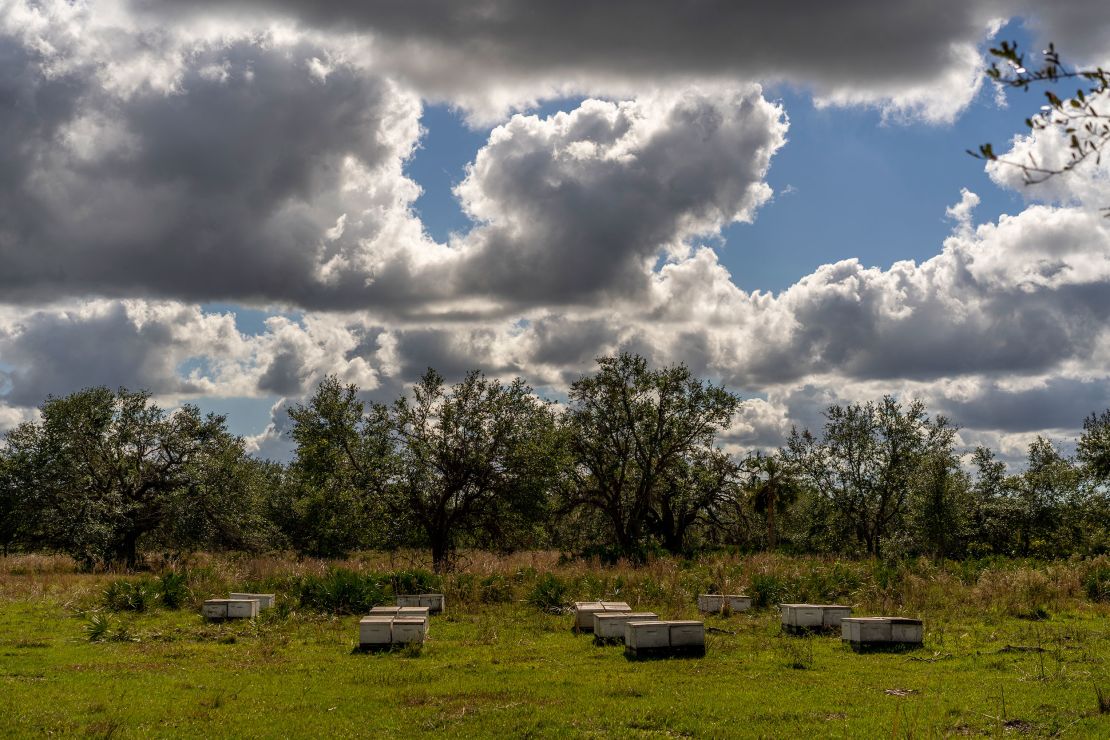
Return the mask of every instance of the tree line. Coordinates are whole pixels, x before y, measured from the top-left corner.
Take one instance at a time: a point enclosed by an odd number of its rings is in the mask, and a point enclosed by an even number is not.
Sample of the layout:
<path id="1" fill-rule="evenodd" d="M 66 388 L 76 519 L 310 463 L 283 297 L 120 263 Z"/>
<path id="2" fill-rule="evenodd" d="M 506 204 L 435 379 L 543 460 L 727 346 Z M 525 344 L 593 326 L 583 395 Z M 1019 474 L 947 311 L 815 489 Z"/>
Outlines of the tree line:
<path id="1" fill-rule="evenodd" d="M 721 449 L 722 437 L 743 402 L 735 393 L 697 377 L 684 365 L 654 368 L 636 354 L 599 358 L 596 371 L 572 383 L 564 404 L 541 400 L 521 378 L 505 383 L 473 371 L 452 386 L 430 368 L 410 391 L 390 404 L 364 401 L 359 388 L 327 376 L 307 401 L 288 409 L 294 456 L 287 464 L 253 458 L 218 414 L 203 415 L 191 404 L 169 413 L 154 404 L 149 393 L 92 388 L 43 402 L 38 418 L 8 432 L 0 446 L 0 548 L 5 551 L 44 549 L 69 553 L 86 565 L 139 565 L 144 551 L 177 555 L 195 549 L 292 550 L 304 555 L 333 557 L 363 549 L 428 548 L 438 571 L 449 568 L 458 549 L 557 548 L 569 553 L 641 561 L 658 553 L 687 554 L 712 548 L 779 549 L 894 558 L 915 555 L 949 558 L 995 555 L 1049 557 L 1106 552 L 1110 547 L 1110 410 L 1086 418 L 1075 456 L 1067 457 L 1041 437 L 1029 446 L 1025 469 L 1012 474 L 987 447 L 961 456 L 955 426 L 914 399 L 831 405 L 819 430 L 795 429 L 781 449 L 738 457 Z"/>

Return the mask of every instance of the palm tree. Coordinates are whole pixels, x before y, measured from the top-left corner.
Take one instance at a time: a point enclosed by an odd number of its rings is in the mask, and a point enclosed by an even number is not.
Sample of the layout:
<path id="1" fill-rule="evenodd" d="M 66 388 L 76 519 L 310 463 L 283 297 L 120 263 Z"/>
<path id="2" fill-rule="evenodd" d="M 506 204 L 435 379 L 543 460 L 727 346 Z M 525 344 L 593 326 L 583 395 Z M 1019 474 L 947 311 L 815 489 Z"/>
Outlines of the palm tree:
<path id="1" fill-rule="evenodd" d="M 744 465 L 750 477 L 747 487 L 750 504 L 754 510 L 765 517 L 768 549 L 774 549 L 777 543 L 776 514 L 785 509 L 795 502 L 801 489 L 792 466 L 779 454 L 768 455 L 761 452 L 757 452 L 747 458 Z"/>

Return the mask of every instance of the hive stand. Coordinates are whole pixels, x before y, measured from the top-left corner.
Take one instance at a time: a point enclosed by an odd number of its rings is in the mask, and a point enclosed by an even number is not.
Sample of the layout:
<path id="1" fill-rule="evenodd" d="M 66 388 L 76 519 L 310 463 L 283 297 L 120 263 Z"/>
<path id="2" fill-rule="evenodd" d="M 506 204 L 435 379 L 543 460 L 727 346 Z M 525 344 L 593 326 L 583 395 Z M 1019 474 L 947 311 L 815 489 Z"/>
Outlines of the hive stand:
<path id="1" fill-rule="evenodd" d="M 699 612 L 708 613 L 722 613 L 726 612 L 731 613 L 746 611 L 751 608 L 752 600 L 749 596 L 734 594 L 700 594 L 697 599 Z"/>

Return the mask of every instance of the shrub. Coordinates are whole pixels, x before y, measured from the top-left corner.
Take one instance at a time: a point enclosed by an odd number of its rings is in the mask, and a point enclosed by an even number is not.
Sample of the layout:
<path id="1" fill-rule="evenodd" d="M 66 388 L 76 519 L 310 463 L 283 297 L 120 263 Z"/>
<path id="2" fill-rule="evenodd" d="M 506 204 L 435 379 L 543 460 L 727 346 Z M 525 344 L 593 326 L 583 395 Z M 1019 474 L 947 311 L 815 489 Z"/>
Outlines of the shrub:
<path id="1" fill-rule="evenodd" d="M 338 614 L 364 613 L 374 606 L 386 603 L 387 599 L 383 587 L 372 574 L 361 574 L 346 568 L 332 568 L 323 576 L 303 576 L 298 585 L 300 603 L 303 607 Z"/>
<path id="2" fill-rule="evenodd" d="M 191 595 L 188 586 L 187 574 L 175 571 L 165 571 L 158 580 L 158 596 L 164 607 L 171 609 L 178 609 L 190 599 Z"/>
<path id="3" fill-rule="evenodd" d="M 111 628 L 111 621 L 107 614 L 93 613 L 87 620 L 84 628 L 90 642 L 97 642 L 106 639 Z"/>
<path id="4" fill-rule="evenodd" d="M 414 594 L 434 592 L 442 592 L 442 579 L 430 571 L 418 569 L 407 571 L 396 571 L 390 575 L 390 579 L 394 594 Z"/>
<path id="5" fill-rule="evenodd" d="M 504 577 L 500 575 L 491 575 L 482 580 L 480 586 L 480 598 L 482 603 L 491 604 L 507 603 L 513 599 L 513 588 L 511 583 Z"/>
<path id="6" fill-rule="evenodd" d="M 568 588 L 565 582 L 553 574 L 548 573 L 537 580 L 527 598 L 529 604 L 547 612 L 556 613 L 562 610 L 565 603 Z"/>
<path id="7" fill-rule="evenodd" d="M 781 578 L 775 575 L 757 573 L 752 576 L 749 592 L 755 607 L 765 607 L 777 604 L 788 600 L 786 597 L 789 591 L 787 583 Z"/>
<path id="8" fill-rule="evenodd" d="M 148 580 L 134 581 L 120 579 L 110 582 L 104 593 L 104 603 L 106 607 L 114 611 L 127 611 L 144 612 L 153 605 L 158 596 L 157 587 Z"/>
<path id="9" fill-rule="evenodd" d="M 1084 577 L 1083 582 L 1084 589 L 1089 599 L 1096 602 L 1103 602 L 1110 601 L 1110 563 L 1100 562 L 1089 569 Z"/>

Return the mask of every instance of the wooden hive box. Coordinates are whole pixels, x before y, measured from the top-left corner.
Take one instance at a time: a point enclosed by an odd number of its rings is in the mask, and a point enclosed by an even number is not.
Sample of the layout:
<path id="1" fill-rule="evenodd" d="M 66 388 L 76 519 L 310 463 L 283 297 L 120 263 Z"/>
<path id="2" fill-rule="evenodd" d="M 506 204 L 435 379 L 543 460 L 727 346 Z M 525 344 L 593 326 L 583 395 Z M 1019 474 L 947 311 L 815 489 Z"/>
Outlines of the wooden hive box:
<path id="1" fill-rule="evenodd" d="M 202 613 L 205 618 L 216 620 L 227 619 L 251 619 L 257 617 L 259 613 L 259 601 L 251 599 L 211 599 L 205 601 L 202 607 Z"/>
<path id="2" fill-rule="evenodd" d="M 360 619 L 359 628 L 359 646 L 366 647 L 387 645 L 392 642 L 392 617 L 371 615 Z"/>
<path id="3" fill-rule="evenodd" d="M 376 606 L 371 608 L 370 613 L 372 615 L 386 615 L 391 617 L 396 616 L 401 607 L 395 606 Z"/>
<path id="4" fill-rule="evenodd" d="M 594 602 L 574 602 L 574 614 L 575 618 L 574 623 L 575 628 L 580 631 L 591 631 L 593 628 L 593 615 L 598 612 L 604 612 L 604 607 L 600 601 Z"/>
<path id="5" fill-rule="evenodd" d="M 408 607 L 424 607 L 428 608 L 431 614 L 439 614 L 443 612 L 445 608 L 445 598 L 443 594 L 410 594 L 406 595 L 397 595 L 396 600 L 397 606 Z"/>
<path id="6" fill-rule="evenodd" d="M 650 612 L 594 612 L 593 617 L 593 631 L 597 642 L 610 641 L 623 641 L 625 633 L 625 623 L 629 621 L 658 621 L 658 615 Z"/>
<path id="7" fill-rule="evenodd" d="M 663 652 L 670 648 L 670 626 L 667 622 L 659 621 L 627 621 L 625 625 L 625 640 L 626 650 L 634 655 L 647 654 L 654 652 Z"/>
<path id="8" fill-rule="evenodd" d="M 820 606 L 809 604 L 780 604 L 781 625 L 791 631 L 814 629 L 820 629 L 823 624 L 823 612 Z"/>
<path id="9" fill-rule="evenodd" d="M 923 644 L 923 624 L 922 620 L 909 618 L 891 618 L 891 642 L 906 645 L 919 645 Z"/>
<path id="10" fill-rule="evenodd" d="M 839 629 L 843 619 L 851 617 L 852 610 L 851 607 L 842 605 L 822 605 L 822 626 L 826 629 Z"/>
<path id="11" fill-rule="evenodd" d="M 725 611 L 726 605 L 729 612 L 737 612 L 746 611 L 751 608 L 752 601 L 751 597 L 739 594 L 702 594 L 697 597 L 698 610 L 704 613 L 720 613 Z"/>
<path id="12" fill-rule="evenodd" d="M 259 601 L 259 610 L 265 610 L 273 607 L 275 598 L 275 594 L 266 594 L 248 593 L 234 592 L 229 594 L 229 599 L 251 599 Z"/>
<path id="13" fill-rule="evenodd" d="M 392 627 L 392 644 L 423 643 L 427 632 L 427 625 L 426 618 L 412 617 L 398 617 L 393 620 Z"/>
<path id="14" fill-rule="evenodd" d="M 704 653 L 705 645 L 705 627 L 702 621 L 669 621 L 669 634 L 670 646 L 674 651 L 695 652 L 699 651 Z"/>
<path id="15" fill-rule="evenodd" d="M 203 602 L 202 609 L 202 614 L 205 618 L 213 620 L 221 620 L 227 618 L 227 600 L 223 599 L 210 599 Z"/>

